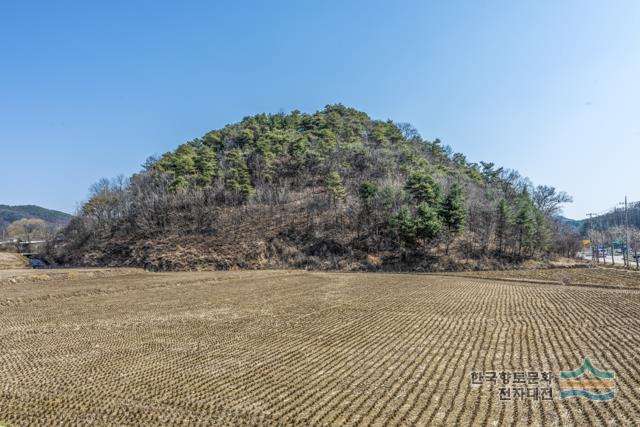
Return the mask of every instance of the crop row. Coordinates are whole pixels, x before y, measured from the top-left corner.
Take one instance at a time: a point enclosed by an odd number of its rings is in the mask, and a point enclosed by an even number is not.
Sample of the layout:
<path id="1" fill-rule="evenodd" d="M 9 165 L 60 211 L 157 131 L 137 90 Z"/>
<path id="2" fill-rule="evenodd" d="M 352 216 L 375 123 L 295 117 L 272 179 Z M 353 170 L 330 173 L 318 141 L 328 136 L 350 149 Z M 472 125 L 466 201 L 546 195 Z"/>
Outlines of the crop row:
<path id="1" fill-rule="evenodd" d="M 234 274 L 142 275 L 117 285 L 97 280 L 82 282 L 48 298 L 41 288 L 20 289 L 21 299 L 2 308 L 0 337 L 4 350 L 0 357 L 0 419 L 16 425 L 71 423 L 159 425 L 252 425 L 269 424 L 317 425 L 488 425 L 493 423 L 538 424 L 628 424 L 640 418 L 640 373 L 634 368 L 635 350 L 640 347 L 640 300 L 636 291 L 597 289 L 438 276 L 278 272 Z M 578 367 L 586 355 L 601 368 L 616 372 L 616 398 L 608 403 L 579 399 L 540 401 L 500 401 L 496 385 L 472 386 L 471 371 L 547 371 L 556 373 Z"/>

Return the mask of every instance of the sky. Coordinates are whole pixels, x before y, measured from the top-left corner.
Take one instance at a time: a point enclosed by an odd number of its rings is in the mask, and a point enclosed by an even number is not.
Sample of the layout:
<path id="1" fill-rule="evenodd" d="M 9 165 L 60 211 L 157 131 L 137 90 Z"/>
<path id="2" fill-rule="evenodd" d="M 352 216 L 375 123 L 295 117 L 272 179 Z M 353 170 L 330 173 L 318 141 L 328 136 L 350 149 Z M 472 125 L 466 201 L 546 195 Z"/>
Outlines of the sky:
<path id="1" fill-rule="evenodd" d="M 491 1 L 240 1 L 23 1 L 0 4 L 0 204 L 33 204 L 73 213 L 86 198 L 89 186 L 100 178 L 134 174 L 148 156 L 163 153 L 206 132 L 260 112 L 315 111 L 336 102 L 362 110 L 374 118 L 412 123 L 427 140 L 438 138 L 472 161 L 487 161 L 518 170 L 537 184 L 548 184 L 572 194 L 574 203 L 565 207 L 565 215 L 576 219 L 612 207 L 628 195 L 630 200 L 639 200 L 640 112 L 640 4 L 637 0 Z"/>

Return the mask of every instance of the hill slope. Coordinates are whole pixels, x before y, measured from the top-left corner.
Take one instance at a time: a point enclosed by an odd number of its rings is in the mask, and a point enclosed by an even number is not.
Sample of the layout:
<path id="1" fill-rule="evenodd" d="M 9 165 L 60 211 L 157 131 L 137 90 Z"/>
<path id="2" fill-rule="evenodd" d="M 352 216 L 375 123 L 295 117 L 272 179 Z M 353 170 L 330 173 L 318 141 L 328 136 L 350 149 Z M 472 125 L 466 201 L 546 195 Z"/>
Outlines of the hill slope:
<path id="1" fill-rule="evenodd" d="M 127 180 L 103 180 L 92 187 L 92 197 L 60 236 L 55 255 L 62 262 L 78 264 L 141 265 L 154 269 L 301 267 L 307 268 L 454 269 L 494 266 L 566 250 L 566 240 L 555 238 L 558 227 L 552 218 L 568 197 L 550 187 L 535 187 L 515 171 L 496 167 L 491 163 L 469 163 L 461 153 L 454 154 L 438 140 L 426 141 L 409 125 L 371 119 L 367 114 L 338 104 L 312 114 L 299 113 L 252 116 L 179 146 L 175 151 L 147 160 L 144 170 Z"/>
<path id="2" fill-rule="evenodd" d="M 628 237 L 630 246 L 634 252 L 640 247 L 640 202 L 629 202 L 626 215 L 623 206 L 616 207 L 605 213 L 582 221 L 581 231 L 581 235 L 599 245 L 609 246 L 613 241 L 616 247 L 621 247 Z"/>
<path id="3" fill-rule="evenodd" d="M 0 228 L 3 228 L 20 219 L 27 218 L 32 218 L 41 219 L 50 225 L 55 226 L 64 226 L 71 220 L 72 216 L 66 213 L 54 210 L 47 209 L 39 206 L 31 205 L 20 205 L 16 206 L 0 205 Z"/>
<path id="4" fill-rule="evenodd" d="M 4 252 L 0 252 L 0 270 L 7 269 L 18 269 L 27 268 L 29 264 L 27 259 L 21 255 L 16 253 Z"/>
<path id="5" fill-rule="evenodd" d="M 582 228 L 585 220 L 578 220 L 567 218 L 563 216 L 558 216 L 557 219 L 560 223 L 566 225 L 572 229 L 576 231 L 580 231 Z"/>

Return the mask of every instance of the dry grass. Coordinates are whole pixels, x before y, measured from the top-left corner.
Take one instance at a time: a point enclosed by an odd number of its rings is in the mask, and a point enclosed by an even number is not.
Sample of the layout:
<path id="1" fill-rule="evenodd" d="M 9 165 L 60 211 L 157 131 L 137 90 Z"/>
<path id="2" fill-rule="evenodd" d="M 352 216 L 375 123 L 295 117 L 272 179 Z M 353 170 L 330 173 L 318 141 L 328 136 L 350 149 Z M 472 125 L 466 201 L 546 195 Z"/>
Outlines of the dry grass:
<path id="1" fill-rule="evenodd" d="M 0 270 L 7 269 L 15 269 L 26 268 L 28 267 L 28 263 L 27 259 L 19 254 L 15 253 L 7 252 L 0 252 Z"/>
<path id="2" fill-rule="evenodd" d="M 299 271 L 223 272 L 219 273 L 134 273 L 111 278 L 86 278 L 5 284 L 0 290 L 0 419 L 15 425 L 247 425 L 270 424 L 315 425 L 466 425 L 629 424 L 640 419 L 640 376 L 636 352 L 640 345 L 640 292 L 629 290 L 519 283 L 471 278 L 402 274 L 312 273 Z M 589 356 L 597 367 L 616 372 L 617 397 L 609 402 L 570 400 L 500 402 L 495 386 L 471 386 L 472 370 L 528 370 L 557 372 L 577 368 L 584 356 Z"/>

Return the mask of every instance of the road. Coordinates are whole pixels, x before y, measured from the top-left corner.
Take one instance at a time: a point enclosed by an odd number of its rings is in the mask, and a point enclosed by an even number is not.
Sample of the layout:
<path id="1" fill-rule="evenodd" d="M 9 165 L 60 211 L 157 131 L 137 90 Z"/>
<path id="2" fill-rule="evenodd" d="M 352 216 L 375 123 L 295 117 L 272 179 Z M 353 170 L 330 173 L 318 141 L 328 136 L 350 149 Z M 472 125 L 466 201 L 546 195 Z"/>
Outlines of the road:
<path id="1" fill-rule="evenodd" d="M 624 260 L 623 255 L 615 255 L 614 258 L 615 265 L 624 265 Z M 592 254 L 590 253 L 583 254 L 585 253 L 581 254 L 580 253 L 581 258 L 588 260 L 592 260 Z M 609 265 L 612 263 L 612 258 L 610 254 L 609 253 L 606 257 L 606 264 Z M 632 255 L 630 258 L 630 262 L 634 265 L 635 265 L 635 260 Z M 600 258 L 598 263 L 602 264 L 603 262 L 602 258 Z"/>

